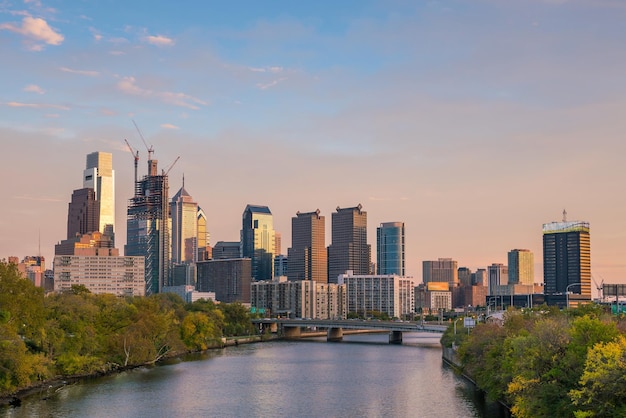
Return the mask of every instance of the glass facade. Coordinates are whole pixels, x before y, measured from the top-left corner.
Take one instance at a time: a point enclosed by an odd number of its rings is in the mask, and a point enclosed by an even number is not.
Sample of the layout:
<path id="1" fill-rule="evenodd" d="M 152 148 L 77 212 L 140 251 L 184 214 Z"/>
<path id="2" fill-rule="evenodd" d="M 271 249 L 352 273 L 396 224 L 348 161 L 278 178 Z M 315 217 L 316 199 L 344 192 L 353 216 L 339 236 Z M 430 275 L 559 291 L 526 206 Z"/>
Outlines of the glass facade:
<path id="1" fill-rule="evenodd" d="M 591 271 L 589 223 L 577 221 L 571 222 L 554 222 L 543 225 L 544 281 L 544 291 L 546 295 L 572 293 L 591 298 Z M 579 284 L 579 286 L 569 286 Z"/>
<path id="2" fill-rule="evenodd" d="M 170 205 L 170 211 L 172 222 L 172 262 L 176 264 L 183 263 L 193 263 L 197 261 L 198 245 L 198 205 L 183 187 L 174 196 Z"/>
<path id="3" fill-rule="evenodd" d="M 99 207 L 99 227 L 98 231 L 114 238 L 115 222 L 115 173 L 112 167 L 112 154 L 104 152 L 94 152 L 87 155 L 86 162 L 86 168 L 83 173 L 83 188 L 94 188 Z"/>
<path id="4" fill-rule="evenodd" d="M 288 274 L 289 280 L 312 280 L 318 283 L 328 283 L 327 253 L 325 242 L 325 217 L 320 215 L 319 209 L 314 212 L 303 213 L 297 212 L 296 217 L 292 217 L 292 246 L 288 250 L 289 267 Z"/>
<path id="5" fill-rule="evenodd" d="M 275 244 L 275 232 L 273 226 L 273 217 L 268 207 L 264 206 L 247 205 L 242 216 L 241 245 L 241 253 L 243 257 L 252 259 L 252 279 L 256 281 L 261 280 L 270 280 L 274 277 L 273 270 L 274 266 Z"/>
<path id="6" fill-rule="evenodd" d="M 148 160 L 149 174 L 135 184 L 135 195 L 129 202 L 127 216 L 127 243 L 124 251 L 126 256 L 145 256 L 145 264 L 146 295 L 157 293 L 161 291 L 162 287 L 168 285 L 170 261 L 170 244 L 168 206 L 168 179 L 166 175 L 156 175 L 157 160 Z"/>
<path id="7" fill-rule="evenodd" d="M 403 276 L 405 275 L 405 232 L 404 223 L 400 222 L 390 222 L 388 223 L 383 223 L 377 229 L 377 273 L 382 275 L 393 274 Z"/>

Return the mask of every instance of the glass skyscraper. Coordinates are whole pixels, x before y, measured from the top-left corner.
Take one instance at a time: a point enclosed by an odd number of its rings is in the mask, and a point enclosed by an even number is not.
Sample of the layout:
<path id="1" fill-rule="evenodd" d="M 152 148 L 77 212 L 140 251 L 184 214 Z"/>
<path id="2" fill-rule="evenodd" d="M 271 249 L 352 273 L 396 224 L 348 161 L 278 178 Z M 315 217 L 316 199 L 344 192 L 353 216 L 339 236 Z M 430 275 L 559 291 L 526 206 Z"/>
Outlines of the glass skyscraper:
<path id="1" fill-rule="evenodd" d="M 337 207 L 337 211 L 332 214 L 332 242 L 328 249 L 328 272 L 329 283 L 337 283 L 339 275 L 344 274 L 348 271 L 352 271 L 354 275 L 365 275 L 370 274 L 371 266 L 371 248 L 367 241 L 367 212 L 363 211 L 360 203 L 358 206 L 349 208 L 341 208 Z"/>
<path id="2" fill-rule="evenodd" d="M 245 209 L 242 216 L 241 245 L 241 254 L 243 258 L 252 258 L 252 278 L 254 281 L 263 280 L 271 280 L 273 277 L 273 269 L 275 250 L 275 232 L 273 226 L 273 217 L 270 209 L 266 206 L 249 205 L 248 204 Z"/>
<path id="3" fill-rule="evenodd" d="M 297 212 L 296 217 L 292 217 L 292 245 L 288 250 L 288 280 L 311 280 L 320 283 L 328 283 L 327 254 L 325 242 L 325 217 L 320 215 L 319 209 L 313 212 L 303 213 Z"/>
<path id="4" fill-rule="evenodd" d="M 532 251 L 525 249 L 513 249 L 508 254 L 508 284 L 533 285 L 534 283 L 534 257 Z"/>
<path id="5" fill-rule="evenodd" d="M 591 269 L 590 246 L 590 230 L 588 222 L 574 221 L 565 221 L 543 224 L 544 294 L 549 295 L 571 293 L 579 295 L 585 299 L 591 299 Z"/>
<path id="6" fill-rule="evenodd" d="M 170 211 L 172 223 L 172 261 L 174 264 L 187 263 L 194 263 L 197 261 L 198 245 L 198 205 L 185 189 L 183 179 L 183 185 L 179 191 L 174 195 L 170 204 Z"/>
<path id="7" fill-rule="evenodd" d="M 396 275 L 405 276 L 405 228 L 403 222 L 390 222 L 382 223 L 377 229 L 377 274 L 382 275 Z"/>
<path id="8" fill-rule="evenodd" d="M 111 237 L 114 243 L 115 217 L 115 173 L 112 167 L 112 154 L 105 152 L 94 152 L 87 155 L 86 160 L 86 168 L 83 173 L 83 188 L 90 188 L 94 190 L 99 209 L 99 227 L 98 231 Z"/>

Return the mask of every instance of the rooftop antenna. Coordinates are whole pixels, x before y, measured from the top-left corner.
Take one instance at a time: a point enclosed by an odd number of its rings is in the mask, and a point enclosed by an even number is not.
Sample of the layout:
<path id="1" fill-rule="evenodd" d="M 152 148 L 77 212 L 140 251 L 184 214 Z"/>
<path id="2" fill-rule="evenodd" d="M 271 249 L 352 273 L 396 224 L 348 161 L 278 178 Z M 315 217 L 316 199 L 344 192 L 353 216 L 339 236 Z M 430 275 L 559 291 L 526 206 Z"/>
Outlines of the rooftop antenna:
<path id="1" fill-rule="evenodd" d="M 563 211 L 563 217 L 562 221 L 565 222 L 567 222 L 567 213 L 565 209 Z"/>
<path id="2" fill-rule="evenodd" d="M 39 227 L 38 234 L 38 257 L 41 257 L 41 230 Z"/>
<path id="3" fill-rule="evenodd" d="M 143 135 L 138 126 L 134 120 L 132 120 L 133 123 L 147 150 L 148 154 L 148 159 L 149 161 L 152 160 L 152 155 L 154 151 L 153 147 L 151 144 L 149 147 Z"/>

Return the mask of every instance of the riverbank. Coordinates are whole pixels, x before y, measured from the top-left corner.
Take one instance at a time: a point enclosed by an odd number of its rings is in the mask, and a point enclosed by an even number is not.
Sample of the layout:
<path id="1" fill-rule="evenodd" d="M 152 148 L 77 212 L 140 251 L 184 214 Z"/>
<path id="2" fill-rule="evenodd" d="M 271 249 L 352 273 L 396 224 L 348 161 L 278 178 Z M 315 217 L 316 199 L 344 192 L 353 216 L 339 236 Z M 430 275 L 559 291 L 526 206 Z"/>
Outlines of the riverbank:
<path id="1" fill-rule="evenodd" d="M 215 344 L 202 351 L 193 351 L 177 352 L 165 356 L 158 361 L 129 366 L 112 367 L 111 369 L 88 374 L 67 376 L 58 376 L 54 378 L 39 382 L 38 384 L 23 388 L 9 395 L 0 397 L 0 405 L 6 405 L 19 406 L 23 398 L 39 394 L 41 399 L 45 399 L 56 391 L 65 386 L 90 379 L 111 375 L 143 367 L 149 367 L 179 358 L 185 355 L 204 352 L 206 351 L 247 344 L 270 341 L 283 339 L 282 337 L 273 334 L 269 335 L 257 335 L 233 337 L 222 337 L 220 344 Z"/>

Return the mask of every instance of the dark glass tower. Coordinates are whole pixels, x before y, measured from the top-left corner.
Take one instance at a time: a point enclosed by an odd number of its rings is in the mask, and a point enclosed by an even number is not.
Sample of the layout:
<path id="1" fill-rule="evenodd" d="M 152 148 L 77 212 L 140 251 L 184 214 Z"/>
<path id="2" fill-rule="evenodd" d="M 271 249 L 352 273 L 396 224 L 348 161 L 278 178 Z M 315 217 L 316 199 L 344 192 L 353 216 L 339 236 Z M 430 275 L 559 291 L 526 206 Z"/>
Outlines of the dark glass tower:
<path id="1" fill-rule="evenodd" d="M 273 217 L 270 209 L 266 206 L 247 205 L 242 215 L 241 246 L 241 254 L 243 258 L 252 258 L 252 279 L 256 281 L 261 280 L 271 280 L 273 277 L 273 264 L 275 252 L 275 233 L 273 227 Z"/>
<path id="2" fill-rule="evenodd" d="M 68 208 L 67 239 L 71 239 L 77 236 L 97 231 L 99 231 L 99 203 L 96 198 L 96 194 L 93 188 L 85 188 L 74 190 Z"/>
<path id="3" fill-rule="evenodd" d="M 358 206 L 350 208 L 341 208 L 337 207 L 337 211 L 332 214 L 332 242 L 328 249 L 328 273 L 329 283 L 337 283 L 338 276 L 349 270 L 355 275 L 366 275 L 370 273 L 371 255 L 371 247 L 367 243 L 367 212 L 363 211 L 360 203 Z"/>
<path id="4" fill-rule="evenodd" d="M 543 225 L 543 251 L 544 273 L 544 293 L 548 295 L 563 294 L 567 292 L 577 295 L 584 299 L 591 299 L 590 227 L 588 222 L 573 221 L 554 222 Z"/>
<path id="5" fill-rule="evenodd" d="M 325 244 L 325 217 L 320 215 L 319 209 L 314 212 L 303 213 L 297 212 L 296 217 L 292 217 L 292 246 L 288 250 L 288 280 L 311 280 L 320 283 L 327 283 L 328 279 L 327 252 Z"/>
<path id="6" fill-rule="evenodd" d="M 389 222 L 383 223 L 377 229 L 377 274 L 382 275 L 396 275 L 405 276 L 405 234 L 404 223 L 400 222 Z"/>

